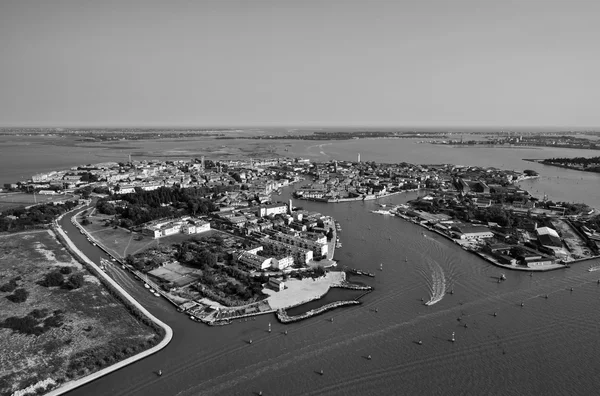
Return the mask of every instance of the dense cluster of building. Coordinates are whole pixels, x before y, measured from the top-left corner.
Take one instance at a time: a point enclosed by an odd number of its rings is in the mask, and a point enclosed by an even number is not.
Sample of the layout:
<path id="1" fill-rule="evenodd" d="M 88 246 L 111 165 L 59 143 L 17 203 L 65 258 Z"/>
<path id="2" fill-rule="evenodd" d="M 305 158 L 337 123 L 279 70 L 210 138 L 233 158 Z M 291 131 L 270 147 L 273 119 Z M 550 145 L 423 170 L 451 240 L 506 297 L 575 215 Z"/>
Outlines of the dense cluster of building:
<path id="1" fill-rule="evenodd" d="M 479 140 L 469 139 L 465 140 L 462 136 L 460 138 L 444 140 L 433 140 L 429 142 L 435 144 L 458 145 L 502 145 L 521 146 L 544 147 L 548 146 L 566 148 L 589 149 L 600 149 L 600 145 L 598 145 L 596 140 L 565 134 L 520 134 L 507 132 L 506 134 L 497 136 L 492 136 L 486 139 L 477 139 Z"/>
<path id="2" fill-rule="evenodd" d="M 225 211 L 213 214 L 213 222 L 216 228 L 244 236 L 253 243 L 253 248 L 236 252 L 238 261 L 258 270 L 265 270 L 271 268 L 275 270 L 282 270 L 294 265 L 301 266 L 308 264 L 314 260 L 320 260 L 327 257 L 329 246 L 326 234 L 334 228 L 332 219 L 319 213 L 302 210 L 293 210 L 291 199 L 289 203 L 276 203 L 233 211 Z"/>
<path id="3" fill-rule="evenodd" d="M 46 172 L 34 175 L 30 180 L 5 185 L 5 189 L 17 189 L 25 191 L 46 192 L 58 191 L 63 192 L 72 192 L 85 186 L 103 187 L 112 193 L 132 193 L 139 189 L 144 190 L 154 190 L 164 186 L 169 187 L 204 187 L 208 188 L 237 185 L 240 187 L 240 202 L 248 195 L 257 195 L 266 203 L 271 193 L 301 179 L 310 163 L 306 160 L 298 159 L 223 160 L 217 162 L 200 158 L 201 159 L 168 161 L 151 160 L 119 162 L 111 162 L 74 167 L 68 170 Z"/>
<path id="4" fill-rule="evenodd" d="M 438 232 L 449 237 L 474 250 L 483 252 L 501 264 L 534 267 L 579 259 L 598 252 L 598 247 L 591 237 L 593 232 L 586 236 L 583 222 L 592 215 L 593 211 L 565 215 L 567 207 L 562 204 L 551 204 L 533 197 L 513 183 L 533 176 L 512 171 L 501 171 L 493 168 L 463 167 L 442 165 L 437 166 L 436 189 L 410 203 L 410 207 L 398 207 L 392 212 L 418 223 L 425 225 Z M 577 238 L 566 238 L 564 230 L 574 230 Z M 490 221 L 474 215 L 478 210 L 480 214 L 489 214 Z"/>

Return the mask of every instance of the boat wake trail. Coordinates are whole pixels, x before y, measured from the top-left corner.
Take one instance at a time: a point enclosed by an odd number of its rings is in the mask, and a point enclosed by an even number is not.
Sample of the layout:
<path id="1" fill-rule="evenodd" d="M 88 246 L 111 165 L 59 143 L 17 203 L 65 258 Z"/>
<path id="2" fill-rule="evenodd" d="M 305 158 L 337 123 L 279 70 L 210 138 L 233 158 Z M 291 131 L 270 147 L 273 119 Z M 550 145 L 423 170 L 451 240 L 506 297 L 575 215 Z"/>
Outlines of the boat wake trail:
<path id="1" fill-rule="evenodd" d="M 446 290 L 446 280 L 444 272 L 441 266 L 436 262 L 428 262 L 431 272 L 430 294 L 430 300 L 425 303 L 425 305 L 432 305 L 442 300 L 445 294 Z"/>

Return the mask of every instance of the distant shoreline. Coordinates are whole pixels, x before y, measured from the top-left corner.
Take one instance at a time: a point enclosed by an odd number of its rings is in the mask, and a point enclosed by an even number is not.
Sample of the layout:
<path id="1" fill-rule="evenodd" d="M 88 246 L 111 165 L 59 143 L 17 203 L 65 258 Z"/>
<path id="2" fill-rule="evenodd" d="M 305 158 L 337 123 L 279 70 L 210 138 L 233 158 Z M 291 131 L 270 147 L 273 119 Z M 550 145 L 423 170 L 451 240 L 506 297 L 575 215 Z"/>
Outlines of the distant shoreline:
<path id="1" fill-rule="evenodd" d="M 590 173 L 600 173 L 600 171 L 594 170 L 582 169 L 575 167 L 571 167 L 571 166 L 552 163 L 545 163 L 543 159 L 523 159 L 523 161 L 533 162 L 541 164 L 547 166 L 559 167 L 560 168 L 578 171 Z"/>

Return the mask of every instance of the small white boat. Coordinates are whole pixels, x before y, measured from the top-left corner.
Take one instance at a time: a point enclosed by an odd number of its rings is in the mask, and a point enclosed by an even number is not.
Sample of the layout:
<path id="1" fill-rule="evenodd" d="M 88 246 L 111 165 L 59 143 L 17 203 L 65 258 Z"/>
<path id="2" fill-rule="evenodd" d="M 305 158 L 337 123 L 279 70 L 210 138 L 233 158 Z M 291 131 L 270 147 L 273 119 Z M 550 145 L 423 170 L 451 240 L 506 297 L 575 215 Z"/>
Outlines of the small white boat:
<path id="1" fill-rule="evenodd" d="M 144 285 L 145 288 L 150 289 L 150 287 L 146 282 Z"/>

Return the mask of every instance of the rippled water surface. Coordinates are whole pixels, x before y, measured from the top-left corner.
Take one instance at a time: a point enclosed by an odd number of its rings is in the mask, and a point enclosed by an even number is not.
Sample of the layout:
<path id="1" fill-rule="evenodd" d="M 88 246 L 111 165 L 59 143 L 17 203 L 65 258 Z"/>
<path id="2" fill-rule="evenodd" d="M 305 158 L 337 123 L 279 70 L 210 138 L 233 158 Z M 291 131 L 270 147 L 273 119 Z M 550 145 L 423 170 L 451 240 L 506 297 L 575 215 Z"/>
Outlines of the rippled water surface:
<path id="1" fill-rule="evenodd" d="M 597 283 L 600 273 L 587 271 L 590 265 L 600 265 L 596 262 L 574 265 L 569 269 L 537 274 L 502 271 L 441 237 L 397 218 L 369 213 L 378 207 L 376 202 L 329 205 L 312 202 L 295 201 L 297 205 L 333 216 L 341 222 L 343 247 L 335 252 L 342 264 L 375 272 L 375 278 L 356 279 L 375 286 L 375 291 L 363 297 L 361 306 L 340 309 L 299 323 L 282 326 L 272 314 L 222 327 L 210 328 L 193 322 L 119 272 L 112 274 L 155 314 L 174 328 L 175 336 L 170 345 L 159 353 L 72 392 L 77 395 L 194 395 L 198 394 L 251 395 L 262 391 L 264 395 L 364 395 L 477 394 L 483 395 L 596 394 L 600 383 L 596 368 L 600 365 L 600 309 L 600 287 Z M 524 162 L 520 158 L 588 155 L 579 151 L 563 150 L 456 149 L 395 141 L 353 142 L 332 142 L 326 146 L 304 145 L 296 148 L 312 158 L 353 159 L 358 151 L 368 161 L 438 163 L 448 162 L 539 170 L 543 177 L 522 184 L 528 189 L 558 200 L 583 201 L 600 208 L 599 176 Z M 400 203 L 417 196 L 413 193 L 387 198 L 386 203 Z M 90 248 L 85 252 L 97 261 L 100 253 Z M 506 282 L 496 282 L 501 272 L 506 274 Z M 158 378 L 153 372 L 161 368 L 164 374 Z M 285 201 L 289 194 L 287 190 L 280 198 Z M 73 230 L 74 239 L 81 236 Z"/>

